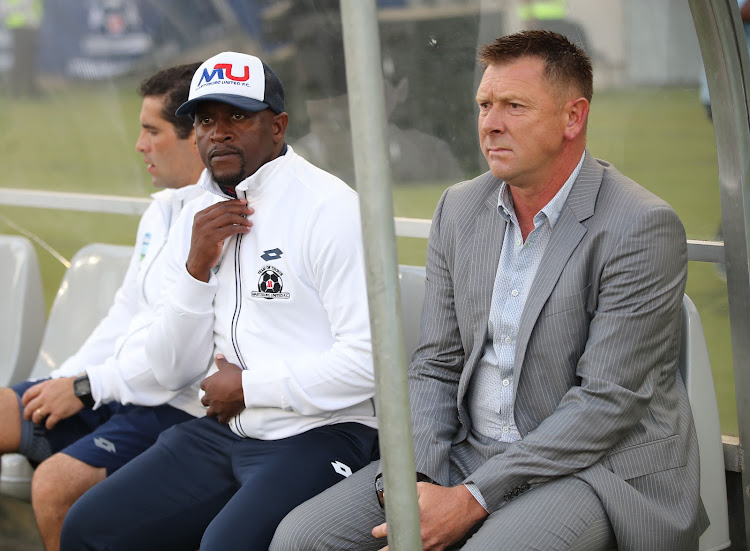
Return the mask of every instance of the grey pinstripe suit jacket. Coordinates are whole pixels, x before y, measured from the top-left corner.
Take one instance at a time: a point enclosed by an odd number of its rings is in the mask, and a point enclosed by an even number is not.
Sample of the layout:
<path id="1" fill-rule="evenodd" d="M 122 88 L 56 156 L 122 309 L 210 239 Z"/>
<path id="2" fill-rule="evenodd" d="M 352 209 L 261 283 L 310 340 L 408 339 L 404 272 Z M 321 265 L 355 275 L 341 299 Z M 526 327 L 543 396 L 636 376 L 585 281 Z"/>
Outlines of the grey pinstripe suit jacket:
<path id="1" fill-rule="evenodd" d="M 437 206 L 428 246 L 426 294 L 422 320 L 422 338 L 409 370 L 417 470 L 444 484 L 474 481 L 493 513 L 520 492 L 552 478 L 571 475 L 587 481 L 598 494 L 610 518 L 620 549 L 692 549 L 708 523 L 700 498 L 697 440 L 684 385 L 677 372 L 680 338 L 680 308 L 686 280 L 686 236 L 678 216 L 666 203 L 588 152 L 558 221 L 532 286 L 520 324 L 514 368 L 515 419 L 523 439 L 507 447 L 479 441 L 473 434 L 465 398 L 469 381 L 483 350 L 493 285 L 506 223 L 496 210 L 500 182 L 489 173 L 447 189 Z M 458 481 L 449 467 L 450 462 L 461 466 Z"/>

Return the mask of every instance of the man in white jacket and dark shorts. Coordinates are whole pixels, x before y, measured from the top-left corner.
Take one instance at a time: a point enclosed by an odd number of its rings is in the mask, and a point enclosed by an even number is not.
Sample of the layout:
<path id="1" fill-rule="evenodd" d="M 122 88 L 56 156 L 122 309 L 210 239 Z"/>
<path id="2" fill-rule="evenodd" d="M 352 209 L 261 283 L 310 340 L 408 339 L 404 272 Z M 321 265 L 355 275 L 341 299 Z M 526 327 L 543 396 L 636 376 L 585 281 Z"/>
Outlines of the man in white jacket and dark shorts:
<path id="1" fill-rule="evenodd" d="M 377 454 L 374 382 L 358 195 L 337 178 L 311 165 L 284 143 L 287 122 L 281 81 L 265 63 L 253 56 L 224 51 L 203 63 L 193 78 L 190 100 L 177 111 L 193 117 L 199 152 L 208 170 L 200 181 L 206 193 L 185 208 L 168 241 L 167 298 L 163 309 L 149 330 L 147 350 L 157 378 L 165 387 L 180 388 L 215 364 L 201 384 L 207 416 L 165 430 L 153 447 L 86 495 L 71 510 L 62 529 L 62 550 L 133 550 L 196 549 L 221 551 L 267 549 L 277 524 L 295 506 L 358 470 Z"/>
<path id="2" fill-rule="evenodd" d="M 197 384 L 167 388 L 158 383 L 149 367 L 144 348 L 146 333 L 160 295 L 164 262 L 163 248 L 170 228 L 187 202 L 203 192 L 196 183 L 203 168 L 196 146 L 193 126 L 174 114 L 175 109 L 187 99 L 191 77 L 199 64 L 190 64 L 163 70 L 142 83 L 138 91 L 143 98 L 140 117 L 141 131 L 135 149 L 142 154 L 155 187 L 168 188 L 158 192 L 140 220 L 133 256 L 123 282 L 108 313 L 80 349 L 43 381 L 28 381 L 0 391 L 0 453 L 19 452 L 37 466 L 32 482 L 32 502 L 38 526 L 47 551 L 58 549 L 63 518 L 72 504 L 86 491 L 150 446 L 164 428 L 205 414 L 196 400 Z"/>

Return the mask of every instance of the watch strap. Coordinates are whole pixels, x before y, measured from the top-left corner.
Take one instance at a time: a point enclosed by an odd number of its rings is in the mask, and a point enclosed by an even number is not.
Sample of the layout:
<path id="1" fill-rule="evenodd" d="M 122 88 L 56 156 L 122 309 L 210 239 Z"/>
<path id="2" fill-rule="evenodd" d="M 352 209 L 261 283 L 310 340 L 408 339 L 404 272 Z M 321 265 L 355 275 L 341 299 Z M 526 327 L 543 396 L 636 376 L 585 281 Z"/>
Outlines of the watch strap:
<path id="1" fill-rule="evenodd" d="M 376 494 L 380 507 L 384 509 L 385 505 L 384 494 L 384 484 L 382 472 L 376 476 L 375 481 L 375 488 Z M 422 473 L 416 472 L 416 478 L 417 482 L 424 482 L 437 485 L 435 481 L 428 476 Z"/>
<path id="2" fill-rule="evenodd" d="M 91 408 L 95 405 L 95 401 L 93 397 L 89 378 L 87 374 L 83 374 L 74 380 L 74 395 L 82 402 L 85 407 Z"/>

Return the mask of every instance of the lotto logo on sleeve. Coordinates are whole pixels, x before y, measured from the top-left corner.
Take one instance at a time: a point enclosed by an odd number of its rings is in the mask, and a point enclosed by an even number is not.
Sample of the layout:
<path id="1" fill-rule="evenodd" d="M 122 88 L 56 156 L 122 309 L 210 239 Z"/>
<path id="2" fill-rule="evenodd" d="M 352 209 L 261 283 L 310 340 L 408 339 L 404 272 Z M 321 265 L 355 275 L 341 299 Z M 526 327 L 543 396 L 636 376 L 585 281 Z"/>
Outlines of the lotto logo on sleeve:
<path id="1" fill-rule="evenodd" d="M 144 259 L 147 253 L 149 246 L 151 238 L 151 232 L 145 233 L 141 246 L 140 259 L 141 262 Z"/>
<path id="2" fill-rule="evenodd" d="M 258 270 L 259 278 L 257 286 L 259 290 L 251 292 L 252 298 L 279 299 L 290 299 L 290 292 L 283 292 L 283 273 L 273 266 L 267 265 Z"/>

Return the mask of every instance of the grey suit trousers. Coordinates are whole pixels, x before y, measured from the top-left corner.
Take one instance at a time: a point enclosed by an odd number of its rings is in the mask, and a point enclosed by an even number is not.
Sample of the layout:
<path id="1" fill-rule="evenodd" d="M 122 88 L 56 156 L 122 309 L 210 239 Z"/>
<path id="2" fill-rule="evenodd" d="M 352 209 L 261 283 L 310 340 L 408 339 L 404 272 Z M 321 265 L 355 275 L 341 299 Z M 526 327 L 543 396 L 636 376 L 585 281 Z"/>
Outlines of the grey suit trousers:
<path id="1" fill-rule="evenodd" d="M 601 502 L 588 484 L 574 477 L 563 478 L 537 486 L 514 499 L 487 518 L 460 542 L 449 548 L 470 551 L 506 550 L 593 551 L 612 549 L 616 544 L 612 530 Z M 385 516 L 377 501 L 374 486 L 378 462 L 374 462 L 345 480 L 293 510 L 280 524 L 270 547 L 270 551 L 339 551 L 347 550 L 376 551 L 388 544 L 385 540 L 373 538 L 371 528 L 383 523 Z"/>

